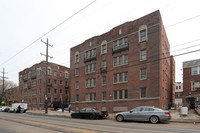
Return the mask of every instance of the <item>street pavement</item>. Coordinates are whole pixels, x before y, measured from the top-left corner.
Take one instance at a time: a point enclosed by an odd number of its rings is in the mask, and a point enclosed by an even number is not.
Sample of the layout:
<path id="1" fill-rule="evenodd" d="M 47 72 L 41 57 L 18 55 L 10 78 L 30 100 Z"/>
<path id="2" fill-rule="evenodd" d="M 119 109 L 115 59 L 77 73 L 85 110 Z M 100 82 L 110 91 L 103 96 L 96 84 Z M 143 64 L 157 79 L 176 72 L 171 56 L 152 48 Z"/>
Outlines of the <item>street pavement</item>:
<path id="1" fill-rule="evenodd" d="M 200 115 L 196 114 L 194 110 L 190 110 L 188 111 L 188 115 L 186 116 L 181 116 L 179 110 L 170 110 L 171 112 L 172 120 L 171 118 L 170 122 L 185 123 L 200 123 Z M 71 111 L 69 114 L 69 112 L 65 110 L 63 113 L 62 110 L 58 110 L 56 111 L 52 110 L 48 110 L 48 112 L 46 115 L 44 110 L 29 110 L 28 109 L 27 114 L 32 115 L 43 115 L 57 117 L 66 117 L 71 118 Z M 114 117 L 115 113 L 109 113 L 108 119 L 114 119 Z"/>

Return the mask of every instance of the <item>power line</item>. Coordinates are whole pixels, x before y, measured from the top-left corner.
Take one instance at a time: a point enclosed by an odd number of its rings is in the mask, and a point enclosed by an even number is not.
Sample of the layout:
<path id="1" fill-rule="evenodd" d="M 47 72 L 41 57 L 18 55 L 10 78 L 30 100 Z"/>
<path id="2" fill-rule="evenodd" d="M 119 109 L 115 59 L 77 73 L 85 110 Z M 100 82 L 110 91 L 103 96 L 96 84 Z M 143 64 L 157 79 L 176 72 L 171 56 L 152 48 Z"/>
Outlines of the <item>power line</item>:
<path id="1" fill-rule="evenodd" d="M 197 15 L 197 16 L 184 20 L 171 25 L 164 27 L 167 28 L 180 24 L 190 20 L 194 19 L 198 17 L 200 17 L 200 15 Z"/>
<path id="2" fill-rule="evenodd" d="M 63 24 L 70 19 L 85 9 L 91 5 L 95 2 L 97 1 L 95 0 L 93 1 L 82 8 L 76 12 L 66 19 L 60 23 L 50 30 L 44 34 L 34 41 L 24 48 L 12 56 L 7 60 L 0 64 L 0 66 L 1 66 L 9 61 L 15 57 L 26 49 L 33 45 L 34 44 L 48 34 L 57 28 L 61 25 Z"/>

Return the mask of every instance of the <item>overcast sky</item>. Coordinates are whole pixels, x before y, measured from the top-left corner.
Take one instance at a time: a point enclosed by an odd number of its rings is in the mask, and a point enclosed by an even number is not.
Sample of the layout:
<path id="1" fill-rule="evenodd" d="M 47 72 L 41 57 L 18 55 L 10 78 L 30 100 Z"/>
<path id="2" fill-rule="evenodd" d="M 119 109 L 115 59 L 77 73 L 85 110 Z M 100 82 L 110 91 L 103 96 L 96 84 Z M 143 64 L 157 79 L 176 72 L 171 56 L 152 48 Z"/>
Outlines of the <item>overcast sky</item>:
<path id="1" fill-rule="evenodd" d="M 168 37 L 169 42 L 171 46 L 171 55 L 178 55 L 183 53 L 200 49 L 200 7 L 199 9 L 200 1 L 198 0 L 96 0 L 94 3 L 71 18 L 51 32 L 41 38 L 45 41 L 49 37 L 49 43 L 54 46 L 49 48 L 49 54 L 54 58 L 48 61 L 69 67 L 70 67 L 70 48 L 75 46 L 94 36 L 102 34 L 123 23 L 134 20 L 157 10 L 160 10 L 163 21 Z M 18 83 L 18 73 L 26 68 L 31 66 L 45 59 L 45 57 L 40 55 L 41 52 L 45 54 L 45 45 L 39 40 L 34 43 L 33 42 L 42 36 L 53 28 L 90 3 L 95 0 L 0 0 L 0 71 L 3 71 L 3 66 L 8 74 L 4 75 L 11 81 Z M 184 61 L 196 59 L 200 58 L 200 52 L 193 53 L 175 57 L 176 67 L 176 81 L 182 81 L 182 62 Z M 23 51 L 13 58 L 10 58 L 22 50 L 23 50 Z M 24 50 L 24 48 L 31 44 L 31 46 Z"/>

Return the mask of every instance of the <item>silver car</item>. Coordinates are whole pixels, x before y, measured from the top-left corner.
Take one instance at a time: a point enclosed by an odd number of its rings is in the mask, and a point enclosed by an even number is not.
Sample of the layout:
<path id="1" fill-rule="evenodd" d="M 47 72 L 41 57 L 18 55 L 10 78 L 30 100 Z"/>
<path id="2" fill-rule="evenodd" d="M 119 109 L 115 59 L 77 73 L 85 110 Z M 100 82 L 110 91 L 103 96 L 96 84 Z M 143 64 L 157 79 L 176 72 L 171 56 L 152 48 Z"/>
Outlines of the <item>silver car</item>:
<path id="1" fill-rule="evenodd" d="M 125 112 L 116 113 L 115 116 L 116 121 L 120 121 L 119 122 L 126 120 L 139 121 L 148 121 L 155 124 L 156 123 L 170 120 L 171 118 L 171 116 L 170 111 L 165 111 L 161 109 L 157 108 L 156 108 L 153 106 L 139 106 L 141 107 L 137 107 L 129 111 Z"/>

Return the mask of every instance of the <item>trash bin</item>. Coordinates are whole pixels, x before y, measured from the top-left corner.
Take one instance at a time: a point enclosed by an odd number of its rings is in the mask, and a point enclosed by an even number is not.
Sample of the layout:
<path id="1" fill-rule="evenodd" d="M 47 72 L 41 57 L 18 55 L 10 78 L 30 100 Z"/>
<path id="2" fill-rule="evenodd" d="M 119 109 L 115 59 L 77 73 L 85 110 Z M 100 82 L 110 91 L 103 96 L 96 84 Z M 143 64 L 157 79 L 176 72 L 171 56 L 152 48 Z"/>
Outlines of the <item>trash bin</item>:
<path id="1" fill-rule="evenodd" d="M 188 107 L 181 107 L 180 114 L 180 115 L 185 116 L 189 115 L 188 114 Z"/>

